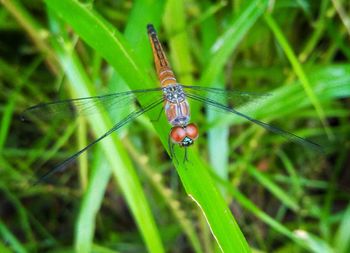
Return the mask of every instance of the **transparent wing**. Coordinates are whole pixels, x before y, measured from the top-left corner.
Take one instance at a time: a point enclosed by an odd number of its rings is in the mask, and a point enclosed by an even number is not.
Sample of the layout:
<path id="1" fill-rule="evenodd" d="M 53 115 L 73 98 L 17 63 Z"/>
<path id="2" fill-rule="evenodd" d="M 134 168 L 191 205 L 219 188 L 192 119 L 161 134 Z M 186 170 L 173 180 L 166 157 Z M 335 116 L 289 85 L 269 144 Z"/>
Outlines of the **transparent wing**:
<path id="1" fill-rule="evenodd" d="M 226 112 L 232 113 L 239 116 L 264 128 L 267 130 L 280 135 L 289 140 L 293 142 L 322 153 L 324 152 L 322 147 L 319 145 L 315 143 L 298 136 L 292 133 L 283 130 L 277 127 L 268 124 L 250 117 L 238 111 L 231 107 L 227 106 L 208 97 L 196 95 L 197 94 L 187 94 L 187 97 L 194 100 L 198 101 L 204 104 L 208 105 Z"/>
<path id="2" fill-rule="evenodd" d="M 32 118 L 49 119 L 56 116 L 61 115 L 61 116 L 69 119 L 75 117 L 79 115 L 90 115 L 95 113 L 101 110 L 111 110 L 121 108 L 128 106 L 133 105 L 135 100 L 143 96 L 149 96 L 151 101 L 157 98 L 162 98 L 162 88 L 155 88 L 153 89 L 135 90 L 104 95 L 98 96 L 81 98 L 73 99 L 62 100 L 39 104 L 34 106 L 30 107 L 23 112 L 21 116 L 22 120 L 27 120 Z"/>
<path id="3" fill-rule="evenodd" d="M 192 86 L 182 85 L 183 88 L 186 94 L 209 98 L 219 102 L 223 104 L 227 103 L 236 107 L 238 107 L 244 104 L 251 103 L 258 103 L 262 100 L 272 95 L 268 93 L 252 92 L 247 92 L 235 90 L 215 88 L 196 86 Z"/>
<path id="4" fill-rule="evenodd" d="M 34 184 L 35 185 L 43 181 L 53 174 L 66 168 L 67 165 L 74 161 L 77 157 L 97 143 L 108 136 L 122 127 L 135 119 L 141 115 L 151 110 L 163 102 L 163 98 L 157 98 L 159 99 L 153 101 L 147 105 L 136 110 L 135 110 L 129 114 L 117 123 L 109 130 L 101 136 L 89 144 L 85 147 L 63 161 L 50 170 L 48 171 L 37 180 Z"/>

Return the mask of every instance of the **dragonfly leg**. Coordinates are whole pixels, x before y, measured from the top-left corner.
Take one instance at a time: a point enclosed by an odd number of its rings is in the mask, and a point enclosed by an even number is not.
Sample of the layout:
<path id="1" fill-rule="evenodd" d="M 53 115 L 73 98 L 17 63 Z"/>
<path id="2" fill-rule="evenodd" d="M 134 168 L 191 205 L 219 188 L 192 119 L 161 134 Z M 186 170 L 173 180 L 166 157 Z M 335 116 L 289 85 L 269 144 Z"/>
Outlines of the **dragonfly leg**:
<path id="1" fill-rule="evenodd" d="M 186 146 L 184 152 L 184 157 L 183 162 L 184 164 L 189 161 L 188 159 L 188 155 L 187 148 Z"/>
<path id="2" fill-rule="evenodd" d="M 173 143 L 171 143 L 171 159 L 174 160 L 178 165 L 179 163 L 179 162 L 175 154 L 174 150 L 175 144 Z"/>
<path id="3" fill-rule="evenodd" d="M 168 146 L 170 159 L 172 159 L 173 154 L 172 153 L 172 147 L 170 138 L 171 138 L 169 133 L 168 138 Z"/>
<path id="4" fill-rule="evenodd" d="M 169 155 L 171 160 L 174 160 L 177 164 L 178 162 L 177 158 L 174 151 L 175 144 L 171 141 L 170 133 L 168 137 L 168 141 Z"/>
<path id="5" fill-rule="evenodd" d="M 189 148 L 185 147 L 184 156 L 183 162 L 184 164 L 189 162 L 190 163 L 192 164 L 191 160 L 188 158 L 188 149 Z"/>
<path id="6" fill-rule="evenodd" d="M 161 110 L 160 110 L 158 115 L 156 119 L 151 119 L 151 122 L 158 122 L 163 112 L 164 108 L 162 106 Z"/>
<path id="7" fill-rule="evenodd" d="M 172 144 L 173 148 L 172 146 L 173 150 L 173 159 L 174 157 L 173 161 L 174 159 L 176 163 L 179 164 L 179 162 L 175 154 L 174 149 L 175 144 Z"/>

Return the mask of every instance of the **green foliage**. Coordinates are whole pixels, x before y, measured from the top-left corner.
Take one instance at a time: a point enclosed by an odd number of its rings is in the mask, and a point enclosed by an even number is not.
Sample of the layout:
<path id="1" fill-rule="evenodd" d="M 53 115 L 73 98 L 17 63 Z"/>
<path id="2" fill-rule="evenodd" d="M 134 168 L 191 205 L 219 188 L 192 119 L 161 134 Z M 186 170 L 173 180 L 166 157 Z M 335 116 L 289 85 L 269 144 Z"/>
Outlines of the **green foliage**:
<path id="1" fill-rule="evenodd" d="M 349 38 L 350 30 L 347 24 L 349 3 L 325 0 L 318 4 L 308 1 L 278 1 L 256 0 L 212 3 L 208 1 L 99 1 L 47 0 L 42 4 L 30 1 L 4 0 L 0 12 L 0 94 L 1 108 L 0 143 L 0 222 L 0 252 L 270 252 L 350 252 L 350 238 L 347 230 L 350 221 L 349 174 L 345 169 L 349 159 L 349 103 L 350 91 Z M 192 104 L 192 120 L 200 126 L 200 137 L 195 145 L 187 150 L 189 161 L 183 163 L 184 149 L 175 148 L 176 159 L 168 159 L 168 135 L 170 127 L 163 116 L 156 122 L 159 111 L 153 110 L 113 133 L 79 157 L 76 161 L 38 185 L 32 186 L 35 179 L 107 131 L 137 107 L 129 103 L 121 109 L 108 111 L 97 105 L 93 114 L 80 116 L 77 121 L 70 115 L 60 113 L 31 118 L 31 122 L 21 122 L 17 119 L 25 108 L 44 101 L 91 96 L 122 91 L 158 87 L 146 29 L 148 22 L 155 25 L 179 81 L 185 84 L 250 91 L 266 95 L 242 105 L 234 99 L 222 102 L 239 103 L 239 111 L 321 144 L 327 153 L 323 154 L 307 149 L 231 114 L 212 111 L 200 104 Z M 153 97 L 140 96 L 138 101 L 142 106 L 151 101 Z"/>

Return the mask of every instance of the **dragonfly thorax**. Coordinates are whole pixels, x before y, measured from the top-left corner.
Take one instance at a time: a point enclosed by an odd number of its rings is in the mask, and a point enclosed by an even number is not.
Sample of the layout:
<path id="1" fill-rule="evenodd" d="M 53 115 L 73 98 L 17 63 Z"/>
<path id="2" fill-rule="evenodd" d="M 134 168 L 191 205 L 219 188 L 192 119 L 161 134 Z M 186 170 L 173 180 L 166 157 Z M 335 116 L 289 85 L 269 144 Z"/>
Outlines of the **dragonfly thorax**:
<path id="1" fill-rule="evenodd" d="M 179 103 L 185 100 L 186 98 L 186 96 L 181 85 L 179 84 L 174 84 L 170 85 L 163 87 L 163 94 L 166 101 L 173 103 Z"/>
<path id="2" fill-rule="evenodd" d="M 189 104 L 186 98 L 186 96 L 181 85 L 177 84 L 169 85 L 163 88 L 163 92 L 165 103 L 165 107 L 164 107 L 168 122 L 173 126 L 185 126 L 189 123 L 190 117 L 190 111 Z"/>

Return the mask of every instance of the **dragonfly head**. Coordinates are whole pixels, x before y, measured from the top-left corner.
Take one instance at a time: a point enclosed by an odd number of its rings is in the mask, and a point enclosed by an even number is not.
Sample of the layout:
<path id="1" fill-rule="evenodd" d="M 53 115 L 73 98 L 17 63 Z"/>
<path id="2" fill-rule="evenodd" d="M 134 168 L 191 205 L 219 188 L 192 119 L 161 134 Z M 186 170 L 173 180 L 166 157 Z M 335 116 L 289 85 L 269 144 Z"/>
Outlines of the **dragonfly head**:
<path id="1" fill-rule="evenodd" d="M 184 126 L 174 126 L 171 130 L 170 135 L 171 141 L 178 144 L 182 147 L 186 147 L 191 146 L 198 137 L 198 129 L 196 125 L 192 123 Z"/>

